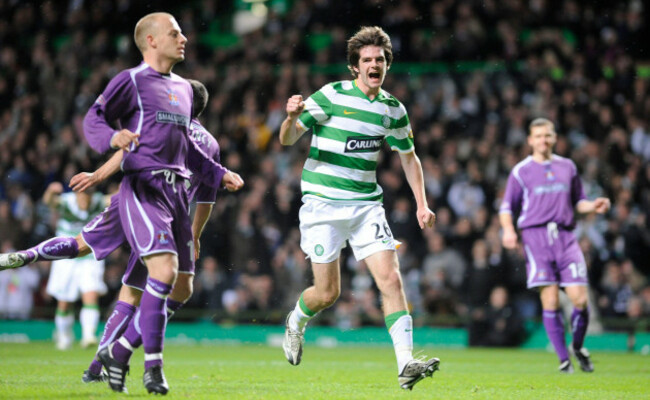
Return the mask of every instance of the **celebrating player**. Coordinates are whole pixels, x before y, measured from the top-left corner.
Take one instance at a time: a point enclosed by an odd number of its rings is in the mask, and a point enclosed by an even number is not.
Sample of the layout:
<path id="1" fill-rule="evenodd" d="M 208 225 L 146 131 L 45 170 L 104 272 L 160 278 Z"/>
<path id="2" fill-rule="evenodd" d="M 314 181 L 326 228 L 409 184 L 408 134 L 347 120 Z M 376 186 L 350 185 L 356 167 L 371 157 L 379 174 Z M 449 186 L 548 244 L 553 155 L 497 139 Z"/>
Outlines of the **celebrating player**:
<path id="1" fill-rule="evenodd" d="M 533 153 L 515 166 L 509 176 L 499 216 L 503 231 L 503 247 L 513 250 L 517 244 L 517 235 L 513 222 L 513 215 L 518 214 L 517 225 L 520 231 L 527 262 L 527 287 L 539 290 L 543 311 L 543 324 L 560 361 L 559 371 L 570 374 L 573 370 L 565 340 L 564 325 L 559 306 L 559 287 L 564 290 L 574 306 L 571 321 L 573 337 L 572 348 L 581 369 L 587 373 L 594 370 L 589 353 L 583 346 L 589 319 L 589 310 L 587 306 L 588 291 L 587 266 L 575 236 L 572 231 L 575 225 L 574 210 L 581 214 L 596 212 L 602 214 L 610 209 L 610 199 L 599 197 L 592 201 L 586 199 L 576 165 L 570 160 L 552 153 L 557 137 L 554 125 L 549 119 L 539 118 L 532 121 L 529 128 L 528 143 Z"/>
<path id="2" fill-rule="evenodd" d="M 364 27 L 348 40 L 347 57 L 350 71 L 355 80 L 329 83 L 304 101 L 299 94 L 289 98 L 286 107 L 288 116 L 282 124 L 279 139 L 283 145 L 293 145 L 307 129 L 313 128 L 310 152 L 303 168 L 301 184 L 304 203 L 300 210 L 301 249 L 311 258 L 314 284 L 302 293 L 294 309 L 287 317 L 283 347 L 287 360 L 295 366 L 301 362 L 306 324 L 318 312 L 332 305 L 340 295 L 340 251 L 348 240 L 357 260 L 365 260 L 381 293 L 386 325 L 392 338 L 397 360 L 399 385 L 405 389 L 412 389 L 415 384 L 438 369 L 439 359 L 420 360 L 413 358 L 412 319 L 408 312 L 396 252 L 396 242 L 389 228 L 382 203 L 382 188 L 377 184 L 376 171 L 379 152 L 385 139 L 392 149 L 399 152 L 404 171 L 417 203 L 417 220 L 422 229 L 433 226 L 435 215 L 427 206 L 421 164 L 414 150 L 412 133 L 406 110 L 400 101 L 380 88 L 393 59 L 390 37 L 380 27 Z"/>

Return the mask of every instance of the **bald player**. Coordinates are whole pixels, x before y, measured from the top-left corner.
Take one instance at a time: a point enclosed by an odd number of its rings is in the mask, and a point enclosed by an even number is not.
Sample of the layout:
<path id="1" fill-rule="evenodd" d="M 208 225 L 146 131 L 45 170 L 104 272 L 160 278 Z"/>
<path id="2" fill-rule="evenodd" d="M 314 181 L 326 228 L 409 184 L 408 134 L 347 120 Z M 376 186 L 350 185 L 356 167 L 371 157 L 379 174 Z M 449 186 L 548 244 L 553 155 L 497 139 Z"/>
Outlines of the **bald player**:
<path id="1" fill-rule="evenodd" d="M 148 277 L 140 303 L 139 319 L 145 356 L 144 386 L 150 392 L 166 394 L 169 388 L 163 372 L 163 345 L 166 322 L 166 300 L 176 280 L 179 269 L 187 270 L 193 262 L 194 252 L 186 183 L 190 176 L 188 169 L 199 171 L 203 182 L 212 187 L 224 186 L 229 190 L 237 190 L 243 186 L 242 178 L 218 164 L 208 157 L 190 137 L 190 124 L 192 113 L 192 88 L 186 80 L 172 73 L 173 66 L 183 60 L 187 40 L 173 16 L 166 13 L 151 13 L 142 18 L 135 27 L 134 40 L 143 57 L 143 62 L 138 66 L 121 72 L 113 78 L 88 112 L 84 120 L 84 135 L 93 149 L 102 153 L 118 149 L 125 151 L 122 163 L 123 178 L 119 194 L 119 214 L 123 232 L 133 251 L 146 266 Z M 125 391 L 125 378 L 129 368 L 126 355 L 107 347 L 98 353 L 99 360 L 109 373 L 109 387 L 116 391 Z"/>

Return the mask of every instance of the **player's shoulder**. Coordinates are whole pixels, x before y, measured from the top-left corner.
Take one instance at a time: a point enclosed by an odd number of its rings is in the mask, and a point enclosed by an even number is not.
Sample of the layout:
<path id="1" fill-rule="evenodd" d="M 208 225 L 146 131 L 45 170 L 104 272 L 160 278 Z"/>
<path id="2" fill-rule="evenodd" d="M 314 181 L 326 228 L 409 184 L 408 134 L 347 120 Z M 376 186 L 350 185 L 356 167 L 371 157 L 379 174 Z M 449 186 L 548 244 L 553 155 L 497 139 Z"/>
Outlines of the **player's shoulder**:
<path id="1" fill-rule="evenodd" d="M 518 175 L 524 170 L 528 167 L 533 167 L 534 165 L 532 155 L 531 157 L 530 155 L 525 158 L 517 163 L 512 169 L 512 175 Z"/>
<path id="2" fill-rule="evenodd" d="M 387 91 L 383 89 L 380 89 L 380 93 L 379 100 L 380 101 L 388 106 L 402 109 L 406 110 L 404 106 L 397 98 Z"/>
<path id="3" fill-rule="evenodd" d="M 552 162 L 558 164 L 562 165 L 575 170 L 577 167 L 574 161 L 569 158 L 565 157 L 556 154 L 552 154 Z"/>

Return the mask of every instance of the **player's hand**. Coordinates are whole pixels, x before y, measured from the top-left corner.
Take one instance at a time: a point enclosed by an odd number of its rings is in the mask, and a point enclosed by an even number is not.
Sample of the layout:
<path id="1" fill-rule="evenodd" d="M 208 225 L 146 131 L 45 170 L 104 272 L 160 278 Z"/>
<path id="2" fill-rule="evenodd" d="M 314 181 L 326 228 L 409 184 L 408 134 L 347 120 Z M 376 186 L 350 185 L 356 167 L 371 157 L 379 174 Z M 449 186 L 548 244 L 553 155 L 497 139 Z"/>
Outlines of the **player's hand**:
<path id="1" fill-rule="evenodd" d="M 603 214 L 608 211 L 609 211 L 611 207 L 611 203 L 609 198 L 599 197 L 594 200 L 594 209 L 596 213 Z"/>
<path id="2" fill-rule="evenodd" d="M 222 178 L 222 184 L 228 191 L 232 192 L 240 190 L 244 186 L 244 182 L 240 175 L 229 170 Z"/>
<path id="3" fill-rule="evenodd" d="M 49 184 L 47 190 L 48 191 L 53 194 L 59 194 L 63 193 L 63 185 L 59 182 L 53 182 Z"/>
<path id="4" fill-rule="evenodd" d="M 84 192 L 85 190 L 94 186 L 99 182 L 94 173 L 82 172 L 72 177 L 69 185 L 72 190 L 76 192 Z"/>
<path id="5" fill-rule="evenodd" d="M 112 136 L 110 143 L 110 146 L 115 149 L 122 149 L 125 151 L 129 152 L 131 143 L 134 143 L 136 147 L 139 146 L 139 140 L 140 134 L 134 133 L 127 129 L 122 129 Z"/>
<path id="6" fill-rule="evenodd" d="M 290 119 L 295 119 L 303 112 L 305 105 L 301 95 L 294 95 L 288 99 L 286 107 L 286 111 Z"/>
<path id="7" fill-rule="evenodd" d="M 503 247 L 507 249 L 515 249 L 517 246 L 517 240 L 518 240 L 516 232 L 513 230 L 507 229 L 509 230 L 504 230 L 502 240 Z"/>
<path id="8" fill-rule="evenodd" d="M 425 207 L 421 209 L 418 209 L 416 214 L 417 216 L 418 223 L 421 229 L 423 229 L 426 227 L 433 227 L 437 216 L 429 208 Z"/>

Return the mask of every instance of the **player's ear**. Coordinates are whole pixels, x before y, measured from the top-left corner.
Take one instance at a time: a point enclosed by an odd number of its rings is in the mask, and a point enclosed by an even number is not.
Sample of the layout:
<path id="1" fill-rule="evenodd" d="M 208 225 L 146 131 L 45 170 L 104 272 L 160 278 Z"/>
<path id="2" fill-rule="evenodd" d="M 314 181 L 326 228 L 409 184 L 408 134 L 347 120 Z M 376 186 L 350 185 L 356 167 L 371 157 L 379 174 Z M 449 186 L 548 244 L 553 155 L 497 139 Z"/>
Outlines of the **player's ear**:
<path id="1" fill-rule="evenodd" d="M 146 34 L 146 39 L 148 46 L 148 47 L 155 48 L 157 47 L 156 41 L 153 35 L 149 34 L 147 36 Z"/>

